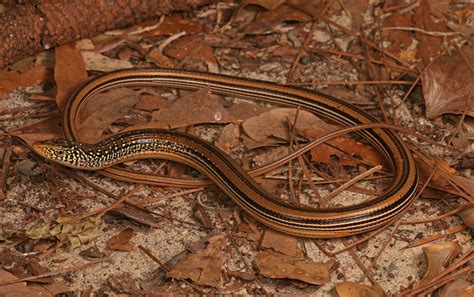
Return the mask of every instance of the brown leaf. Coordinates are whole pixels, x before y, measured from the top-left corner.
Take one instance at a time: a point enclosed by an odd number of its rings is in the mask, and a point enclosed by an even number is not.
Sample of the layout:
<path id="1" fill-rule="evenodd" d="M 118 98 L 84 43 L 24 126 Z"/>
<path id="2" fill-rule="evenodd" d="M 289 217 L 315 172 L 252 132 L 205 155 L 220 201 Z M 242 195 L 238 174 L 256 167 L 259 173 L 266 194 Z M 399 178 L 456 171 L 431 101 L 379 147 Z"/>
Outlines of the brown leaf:
<path id="1" fill-rule="evenodd" d="M 472 204 L 465 209 L 461 211 L 458 215 L 463 221 L 465 225 L 472 229 L 474 229 L 474 205 Z"/>
<path id="2" fill-rule="evenodd" d="M 346 281 L 335 285 L 336 291 L 339 297 L 380 297 L 384 296 L 383 292 L 377 287 L 353 282 Z"/>
<path id="3" fill-rule="evenodd" d="M 210 72 L 218 72 L 218 64 L 217 60 L 214 55 L 213 49 L 205 41 L 201 36 L 193 35 L 186 35 L 174 41 L 164 49 L 164 54 L 180 61 L 186 57 L 186 58 L 189 63 L 200 64 L 205 64 L 208 68 Z"/>
<path id="4" fill-rule="evenodd" d="M 255 263 L 262 275 L 266 277 L 280 279 L 285 278 L 299 280 L 307 283 L 319 285 L 327 283 L 330 279 L 330 274 L 326 265 L 320 263 L 316 263 L 310 260 L 303 260 L 300 258 L 296 258 L 273 252 L 259 252 L 255 259 Z"/>
<path id="5" fill-rule="evenodd" d="M 126 88 L 118 88 L 105 93 L 98 94 L 92 99 L 87 102 L 86 106 L 82 109 L 77 127 L 78 127 L 78 134 L 81 141 L 92 143 L 97 142 L 103 134 L 104 130 L 108 129 L 113 122 L 129 113 L 130 109 L 138 103 L 138 94 L 133 90 Z"/>
<path id="6" fill-rule="evenodd" d="M 57 90 L 55 99 L 59 109 L 62 111 L 67 100 L 77 87 L 84 83 L 88 78 L 88 76 L 83 58 L 80 49 L 75 45 L 77 44 L 73 42 L 55 48 L 55 63 L 54 74 Z"/>
<path id="7" fill-rule="evenodd" d="M 123 60 L 113 59 L 91 50 L 85 50 L 81 52 L 86 65 L 86 69 L 89 70 L 105 72 L 128 68 L 132 68 L 134 66 L 130 62 Z"/>
<path id="8" fill-rule="evenodd" d="M 312 16 L 317 17 L 323 12 L 324 12 L 325 3 L 321 0 L 314 0 L 310 1 L 306 0 L 287 0 L 286 3 L 287 4 L 293 7 L 297 8 L 301 11 L 305 12 Z"/>
<path id="9" fill-rule="evenodd" d="M 426 108 L 426 113 L 428 118 L 434 118 L 446 113 L 451 113 L 462 114 L 468 107 L 468 115 L 474 116 L 474 74 L 459 52 L 455 52 L 453 55 L 440 57 L 431 65 L 426 70 L 422 75 L 422 82 L 423 92 Z M 463 55 L 467 58 L 471 65 L 474 65 L 474 44 L 462 50 Z M 470 105 L 471 106 L 467 107 L 468 97 L 471 96 Z"/>
<path id="10" fill-rule="evenodd" d="M 222 271 L 221 270 L 224 263 L 224 255 L 222 248 L 226 241 L 226 237 L 223 235 L 217 235 L 208 239 L 209 245 L 205 249 L 196 251 L 188 256 L 180 262 L 172 269 L 167 274 L 167 276 L 177 279 L 190 279 L 201 285 L 211 286 L 216 288 L 221 286 Z"/>
<path id="11" fill-rule="evenodd" d="M 205 123 L 226 123 L 234 121 L 222 105 L 217 96 L 212 94 L 208 89 L 202 89 L 184 96 L 174 101 L 158 111 L 153 112 L 152 115 L 153 121 L 142 126 L 144 127 L 165 128 L 174 128 Z"/>
<path id="12" fill-rule="evenodd" d="M 123 230 L 118 234 L 118 235 L 111 238 L 107 241 L 107 249 L 112 250 L 131 252 L 135 249 L 134 248 L 132 244 L 131 245 L 130 240 L 132 237 L 134 232 L 132 228 L 127 228 Z"/>
<path id="13" fill-rule="evenodd" d="M 426 260 L 427 264 L 427 269 L 421 283 L 426 282 L 435 277 L 441 272 L 442 272 L 447 265 L 458 255 L 461 250 L 460 244 L 452 241 L 446 241 L 439 243 L 433 244 L 427 247 L 424 247 L 423 250 Z"/>
<path id="14" fill-rule="evenodd" d="M 368 7 L 369 1 L 367 0 L 342 0 L 342 2 L 345 8 L 350 12 L 351 16 L 359 27 L 361 25 L 364 23 L 363 15 L 366 11 Z"/>
<path id="15" fill-rule="evenodd" d="M 474 295 L 474 285 L 470 282 L 464 279 L 460 278 L 458 279 L 453 281 L 444 286 L 439 296 L 442 297 L 463 297 L 472 296 L 473 293 Z M 471 295 L 467 294 L 470 293 Z"/>
<path id="16" fill-rule="evenodd" d="M 450 32 L 443 21 L 435 22 L 432 18 L 432 12 L 431 5 L 429 1 L 423 0 L 417 9 L 414 18 L 417 28 L 422 29 L 427 31 L 444 32 Z M 419 32 L 415 31 L 415 36 L 419 42 L 418 46 L 417 57 L 422 59 L 424 63 L 429 63 L 429 61 L 437 55 L 441 48 L 443 41 L 443 37 L 438 36 L 434 36 Z"/>
<path id="17" fill-rule="evenodd" d="M 239 146 L 242 143 L 239 141 L 240 135 L 240 130 L 239 126 L 231 123 L 225 126 L 221 134 L 217 140 L 214 144 L 216 146 L 223 150 L 223 151 L 228 153 L 233 149 Z"/>
<path id="18" fill-rule="evenodd" d="M 311 22 L 311 17 L 307 14 L 297 9 L 292 7 L 285 4 L 282 4 L 271 10 L 259 14 L 255 21 L 253 22 L 245 28 L 246 33 L 252 34 L 256 34 L 270 32 L 278 25 L 286 21 L 307 22 Z"/>
<path id="19" fill-rule="evenodd" d="M 40 286 L 35 285 L 27 286 L 26 282 L 21 282 L 12 284 L 0 286 L 0 296 L 10 297 L 23 296 L 39 297 L 43 297 L 54 296 L 49 291 L 44 288 Z M 4 270 L 0 269 L 0 283 L 6 282 L 13 281 L 17 280 L 17 277 L 10 273 Z"/>
<path id="20" fill-rule="evenodd" d="M 201 24 L 195 20 L 184 18 L 179 15 L 173 15 L 171 16 L 166 16 L 163 21 L 158 28 L 151 31 L 145 34 L 147 36 L 172 35 L 177 34 L 182 32 L 186 32 L 188 34 L 195 34 L 203 32 L 203 28 Z"/>
<path id="21" fill-rule="evenodd" d="M 53 82 L 53 73 L 52 69 L 47 68 L 43 66 L 38 66 L 30 69 L 22 73 L 16 71 L 0 72 L 0 100 L 3 96 L 1 95 L 7 94 L 21 87 L 25 87 L 35 85 L 40 85 L 49 82 Z"/>
<path id="22" fill-rule="evenodd" d="M 259 105 L 246 102 L 240 102 L 238 103 L 232 104 L 232 105 L 226 108 L 229 113 L 230 114 L 234 117 L 240 120 L 245 120 L 252 117 L 256 116 L 264 112 L 271 110 L 271 108 L 263 105 Z"/>
<path id="23" fill-rule="evenodd" d="M 258 116 L 250 118 L 242 123 L 242 128 L 249 137 L 255 141 L 259 142 L 263 145 L 271 145 L 288 141 L 290 138 L 290 130 L 287 123 L 293 124 L 297 110 L 289 108 L 277 108 L 263 113 Z M 304 110 L 300 110 L 297 118 L 296 127 L 298 130 L 313 129 L 319 129 L 327 131 L 334 131 L 338 128 L 336 126 L 328 124 L 313 114 Z"/>
<path id="24" fill-rule="evenodd" d="M 272 249 L 277 252 L 290 256 L 296 257 L 298 253 L 297 241 L 297 237 L 292 236 L 276 231 L 267 228 L 264 233 L 261 243 L 261 248 Z"/>
<path id="25" fill-rule="evenodd" d="M 348 137 L 342 136 L 330 140 L 323 144 L 311 150 L 311 160 L 321 163 L 331 164 L 332 160 L 332 156 L 337 156 L 339 161 L 340 165 L 356 167 L 361 163 L 361 160 L 373 166 L 382 165 L 386 168 L 390 168 L 389 167 L 385 160 L 376 149 L 369 145 L 358 142 Z M 318 130 L 307 130 L 303 131 L 311 136 L 317 138 L 327 133 L 326 131 Z"/>
<path id="26" fill-rule="evenodd" d="M 151 111 L 161 109 L 167 106 L 169 103 L 168 99 L 165 98 L 158 95 L 141 95 L 139 98 L 138 102 L 135 106 L 136 110 L 137 109 L 148 111 Z"/>
<path id="27" fill-rule="evenodd" d="M 398 54 L 401 50 L 405 50 L 412 44 L 413 40 L 412 34 L 410 32 L 401 30 L 381 30 L 381 37 L 386 39 L 391 42 L 390 51 Z M 397 13 L 393 13 L 383 21 L 383 27 L 414 27 L 413 19 L 412 14 L 408 13 L 403 14 Z"/>

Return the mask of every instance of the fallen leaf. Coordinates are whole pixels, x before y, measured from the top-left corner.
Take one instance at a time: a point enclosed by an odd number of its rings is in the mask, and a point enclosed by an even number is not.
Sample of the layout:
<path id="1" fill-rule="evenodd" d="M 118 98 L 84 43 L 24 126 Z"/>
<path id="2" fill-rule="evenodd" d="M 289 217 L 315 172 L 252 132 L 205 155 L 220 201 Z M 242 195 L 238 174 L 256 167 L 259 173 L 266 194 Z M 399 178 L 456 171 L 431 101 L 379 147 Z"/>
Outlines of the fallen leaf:
<path id="1" fill-rule="evenodd" d="M 238 125 L 234 124 L 230 124 L 226 125 L 223 129 L 221 134 L 217 140 L 215 141 L 214 145 L 218 147 L 225 152 L 229 153 L 230 152 L 241 144 L 240 139 L 240 128 Z"/>
<path id="2" fill-rule="evenodd" d="M 390 29 L 384 30 L 383 27 L 414 27 L 414 24 L 412 14 L 408 13 L 401 14 L 399 13 L 393 13 L 388 16 L 383 22 L 381 33 L 380 32 L 381 37 L 389 41 L 390 43 L 390 51 L 394 53 L 399 53 L 403 50 L 406 50 L 414 41 L 411 33 L 407 31 L 399 30 L 394 30 Z"/>
<path id="3" fill-rule="evenodd" d="M 56 103 L 61 111 L 63 110 L 67 99 L 71 96 L 75 89 L 87 80 L 88 76 L 83 58 L 80 50 L 74 42 L 72 42 L 55 48 L 55 60 L 54 77 L 56 84 Z"/>
<path id="4" fill-rule="evenodd" d="M 364 14 L 368 8 L 369 2 L 368 0 L 341 0 L 342 4 L 343 4 L 345 9 L 349 11 L 351 16 L 354 20 L 357 25 L 360 26 L 364 24 Z"/>
<path id="5" fill-rule="evenodd" d="M 19 282 L 14 284 L 6 285 L 0 285 L 0 296 L 6 297 L 28 296 L 33 297 L 42 297 L 55 296 L 47 290 L 41 286 L 35 285 L 29 285 L 25 282 Z M 13 281 L 17 280 L 17 277 L 10 273 L 4 270 L 0 269 L 0 284 L 6 282 Z"/>
<path id="6" fill-rule="evenodd" d="M 205 123 L 227 123 L 235 121 L 235 119 L 231 118 L 227 111 L 222 105 L 218 97 L 210 92 L 209 89 L 202 89 L 184 96 L 170 103 L 165 107 L 152 113 L 152 121 L 139 127 L 170 128 L 184 127 L 186 126 Z M 136 127 L 131 128 L 136 129 Z"/>
<path id="7" fill-rule="evenodd" d="M 465 225 L 469 227 L 470 229 L 474 229 L 474 204 L 472 204 L 465 209 L 461 211 L 458 215 L 463 221 Z"/>
<path id="8" fill-rule="evenodd" d="M 434 118 L 446 113 L 452 113 L 461 114 L 467 109 L 467 114 L 474 117 L 474 74 L 469 66 L 458 51 L 450 56 L 444 56 L 440 57 L 421 74 L 422 86 L 426 109 L 427 118 Z M 474 45 L 462 49 L 462 53 L 471 64 L 474 65 Z M 471 96 L 470 107 L 467 106 L 469 96 Z"/>
<path id="9" fill-rule="evenodd" d="M 169 100 L 159 95 L 140 95 L 138 102 L 135 106 L 136 110 L 137 109 L 148 111 L 151 111 L 161 109 L 165 107 L 169 104 Z"/>
<path id="10" fill-rule="evenodd" d="M 123 230 L 118 234 L 118 235 L 111 238 L 107 241 L 107 248 L 110 250 L 115 250 L 119 251 L 132 252 L 134 249 L 133 245 L 130 242 L 134 232 L 132 228 L 127 228 Z"/>
<path id="11" fill-rule="evenodd" d="M 158 28 L 150 31 L 145 34 L 147 36 L 173 35 L 183 32 L 185 32 L 188 34 L 193 34 L 202 33 L 203 29 L 202 25 L 198 22 L 192 19 L 184 18 L 179 15 L 173 15 L 171 16 L 166 16 L 163 21 Z"/>
<path id="12" fill-rule="evenodd" d="M 167 276 L 177 279 L 190 279 L 200 285 L 204 285 L 214 287 L 216 288 L 221 287 L 222 277 L 222 272 L 221 270 L 224 263 L 224 253 L 222 250 L 227 238 L 223 235 L 217 235 L 208 239 L 209 243 L 206 249 L 196 251 L 188 256 L 167 273 Z"/>
<path id="13" fill-rule="evenodd" d="M 297 242 L 298 242 L 297 237 L 292 236 L 276 231 L 267 228 L 264 233 L 261 243 L 261 248 L 271 249 L 275 251 L 286 255 L 295 257 L 298 255 L 298 251 Z"/>
<path id="14" fill-rule="evenodd" d="M 287 256 L 274 252 L 259 252 L 256 256 L 255 263 L 262 275 L 269 278 L 283 279 L 284 278 L 299 280 L 310 284 L 321 285 L 327 283 L 330 279 L 330 274 L 326 265 L 309 260 Z"/>
<path id="15" fill-rule="evenodd" d="M 92 70 L 95 71 L 108 72 L 116 70 L 128 68 L 132 68 L 134 66 L 129 62 L 124 60 L 114 59 L 108 57 L 94 51 L 87 50 L 82 52 L 83 57 L 86 65 L 86 69 L 90 71 Z"/>
<path id="16" fill-rule="evenodd" d="M 129 113 L 131 108 L 138 103 L 138 94 L 134 91 L 128 88 L 111 89 L 109 92 L 97 94 L 94 98 L 88 101 L 81 111 L 77 126 L 78 134 L 81 141 L 89 143 L 96 143 L 102 136 L 106 129 L 110 128 L 111 124 L 118 119 L 123 117 Z"/>
<path id="17" fill-rule="evenodd" d="M 380 297 L 384 296 L 383 292 L 377 287 L 363 284 L 351 282 L 345 281 L 347 282 L 338 283 L 335 285 L 336 291 L 339 297 Z"/>
<path id="18" fill-rule="evenodd" d="M 17 89 L 21 87 L 25 87 L 35 85 L 41 85 L 53 81 L 53 73 L 52 69 L 47 68 L 43 66 L 36 66 L 22 73 L 16 71 L 0 72 L 0 100 L 4 97 L 3 95 L 10 93 Z"/>
<path id="19" fill-rule="evenodd" d="M 343 166 L 348 166 L 355 167 L 362 163 L 371 165 L 372 166 L 383 165 L 386 169 L 390 168 L 386 161 L 376 149 L 369 145 L 358 142 L 346 136 L 342 136 L 332 139 L 321 145 L 316 147 L 311 150 L 311 161 L 327 164 L 331 164 L 332 160 L 332 156 L 337 156 L 339 164 Z M 320 130 L 310 130 L 308 129 L 303 131 L 308 135 L 317 138 L 327 133 L 326 131 Z"/>
<path id="20" fill-rule="evenodd" d="M 421 32 L 415 31 L 415 38 L 419 41 L 417 55 L 418 58 L 422 59 L 425 64 L 429 63 L 429 61 L 437 55 L 441 49 L 442 43 L 448 41 L 449 37 L 444 38 L 440 36 L 435 36 L 426 34 Z M 415 23 L 417 28 L 427 31 L 442 32 L 450 32 L 443 21 L 439 22 L 434 21 L 432 17 L 432 11 L 430 2 L 425 0 L 421 2 L 416 11 L 414 17 Z"/>
<path id="21" fill-rule="evenodd" d="M 425 274 L 420 283 L 426 282 L 435 277 L 441 273 L 447 265 L 458 255 L 461 250 L 460 244 L 452 241 L 447 241 L 439 243 L 433 244 L 427 247 L 424 247 L 423 250 L 427 264 L 427 268 Z"/>
<path id="22" fill-rule="evenodd" d="M 164 49 L 164 54 L 180 61 L 186 58 L 187 63 L 198 64 L 203 64 L 207 66 L 209 72 L 218 72 L 218 66 L 219 64 L 216 58 L 215 58 L 213 49 L 205 41 L 202 36 L 196 35 L 186 35 L 174 41 L 170 44 Z"/>
<path id="23" fill-rule="evenodd" d="M 242 127 L 245 133 L 252 139 L 264 145 L 271 145 L 289 141 L 290 135 L 289 123 L 293 124 L 294 122 L 297 110 L 290 108 L 277 108 L 266 112 L 265 112 L 255 117 L 249 118 L 242 123 Z M 297 119 L 295 127 L 299 130 L 312 129 L 318 129 L 328 131 L 334 131 L 339 128 L 334 125 L 328 124 L 313 114 L 304 110 L 300 110 Z"/>
<path id="24" fill-rule="evenodd" d="M 240 103 L 235 103 L 230 106 L 226 108 L 229 113 L 230 114 L 234 117 L 240 120 L 245 120 L 249 118 L 254 117 L 261 114 L 262 113 L 271 110 L 271 108 L 263 105 L 255 104 L 247 102 L 238 102 Z"/>
<path id="25" fill-rule="evenodd" d="M 302 22 L 303 23 L 312 21 L 312 19 L 309 15 L 303 12 L 298 9 L 292 7 L 285 4 L 281 4 L 273 9 L 259 14 L 254 21 L 250 24 L 244 29 L 247 34 L 258 34 L 272 32 L 276 26 L 286 21 Z"/>
<path id="26" fill-rule="evenodd" d="M 445 286 L 444 286 L 439 295 L 441 297 L 464 297 L 473 296 L 474 290 L 474 285 L 470 282 L 464 279 L 460 278 L 449 283 Z M 468 290 L 470 290 L 470 295 L 468 295 Z"/>

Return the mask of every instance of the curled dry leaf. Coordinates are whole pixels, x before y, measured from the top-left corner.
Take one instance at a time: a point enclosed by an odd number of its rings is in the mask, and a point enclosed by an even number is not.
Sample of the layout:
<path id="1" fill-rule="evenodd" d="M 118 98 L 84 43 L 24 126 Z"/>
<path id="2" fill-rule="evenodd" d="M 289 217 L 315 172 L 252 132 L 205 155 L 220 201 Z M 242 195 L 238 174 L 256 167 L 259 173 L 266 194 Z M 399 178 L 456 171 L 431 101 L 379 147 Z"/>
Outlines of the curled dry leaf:
<path id="1" fill-rule="evenodd" d="M 461 249 L 458 243 L 451 241 L 446 241 L 428 246 L 423 248 L 423 250 L 427 263 L 427 270 L 421 282 L 421 283 L 426 282 L 435 277 L 444 270 L 445 266 L 449 264 L 459 253 Z"/>
<path id="2" fill-rule="evenodd" d="M 134 248 L 130 241 L 134 233 L 133 229 L 129 228 L 125 228 L 127 229 L 122 230 L 118 235 L 111 238 L 107 241 L 107 249 L 120 251 L 131 252 L 135 249 Z"/>
<path id="3" fill-rule="evenodd" d="M 240 130 L 238 125 L 232 123 L 225 126 L 221 134 L 217 140 L 214 144 L 225 152 L 229 153 L 231 150 L 239 146 L 240 144 L 239 137 L 240 139 Z"/>
<path id="4" fill-rule="evenodd" d="M 298 280 L 311 284 L 320 285 L 327 283 L 330 279 L 330 274 L 326 264 L 318 263 L 309 260 L 287 256 L 274 252 L 259 252 L 255 258 L 255 262 L 261 274 L 266 277 L 280 279 L 284 278 Z"/>
<path id="5" fill-rule="evenodd" d="M 172 269 L 167 274 L 167 276 L 177 279 L 190 279 L 201 285 L 209 286 L 217 288 L 221 286 L 222 271 L 221 270 L 224 263 L 224 254 L 222 250 L 227 238 L 223 235 L 217 235 L 208 239 L 209 245 L 204 249 L 195 251 L 180 262 Z"/>
<path id="6" fill-rule="evenodd" d="M 467 109 L 467 114 L 474 117 L 474 69 L 470 68 L 459 52 L 456 52 L 450 56 L 443 56 L 439 58 L 431 65 L 424 72 L 421 77 L 427 117 L 434 118 L 446 113 L 462 114 Z M 471 65 L 474 65 L 474 44 L 461 51 L 464 57 L 468 60 Z M 469 96 L 471 95 L 470 106 L 467 106 Z"/>
<path id="7" fill-rule="evenodd" d="M 21 87 L 25 87 L 35 85 L 41 85 L 45 83 L 53 81 L 53 73 L 52 69 L 47 68 L 43 66 L 36 66 L 24 72 L 20 73 L 16 71 L 0 72 L 0 99 L 3 99 L 5 95 Z"/>
<path id="8" fill-rule="evenodd" d="M 113 89 L 106 93 L 101 93 L 97 95 L 91 100 L 88 101 L 81 113 L 78 125 L 77 124 L 79 137 L 83 142 L 93 143 L 97 142 L 103 134 L 104 130 L 108 129 L 114 121 L 127 115 L 132 107 L 136 105 L 138 101 L 138 94 L 133 90 L 126 88 L 119 88 L 117 89 Z"/>
<path id="9" fill-rule="evenodd" d="M 378 288 L 374 286 L 368 285 L 352 282 L 347 281 L 345 282 L 335 284 L 336 291 L 339 297 L 380 297 L 384 296 L 383 292 Z"/>
<path id="10" fill-rule="evenodd" d="M 298 110 L 289 108 L 277 108 L 248 119 L 242 123 L 243 130 L 251 139 L 260 143 L 264 146 L 269 145 L 273 145 L 279 143 L 290 141 L 290 129 L 288 123 L 293 124 Z M 334 131 L 338 129 L 338 126 L 332 125 L 325 122 L 312 113 L 303 110 L 299 110 L 295 128 L 299 130 L 312 129 L 318 129 L 326 131 Z"/>
<path id="11" fill-rule="evenodd" d="M 76 88 L 82 84 L 87 80 L 88 76 L 83 58 L 80 50 L 75 43 L 69 43 L 55 48 L 55 60 L 54 77 L 56 84 L 57 91 L 56 94 L 56 103 L 59 109 L 63 110 L 66 101 Z"/>
<path id="12" fill-rule="evenodd" d="M 298 253 L 297 241 L 297 237 L 292 236 L 276 231 L 267 228 L 264 233 L 261 243 L 261 248 L 272 249 L 277 252 L 290 256 L 296 257 Z"/>

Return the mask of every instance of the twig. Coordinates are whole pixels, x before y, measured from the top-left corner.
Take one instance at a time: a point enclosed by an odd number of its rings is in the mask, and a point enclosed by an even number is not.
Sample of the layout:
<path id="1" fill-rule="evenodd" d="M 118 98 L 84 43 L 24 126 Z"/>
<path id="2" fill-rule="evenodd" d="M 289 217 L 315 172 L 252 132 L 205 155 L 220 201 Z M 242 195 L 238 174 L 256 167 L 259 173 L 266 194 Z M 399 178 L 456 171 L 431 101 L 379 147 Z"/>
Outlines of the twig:
<path id="1" fill-rule="evenodd" d="M 418 241 L 413 242 L 413 243 L 403 247 L 404 249 L 411 248 L 428 243 L 432 241 L 440 239 L 452 234 L 454 234 L 462 231 L 466 229 L 468 227 L 464 225 L 460 226 L 458 226 L 450 229 L 444 233 L 442 234 L 438 234 L 428 237 L 426 237 Z"/>
<path id="2" fill-rule="evenodd" d="M 354 184 L 363 179 L 382 169 L 382 165 L 378 165 L 358 175 L 352 179 L 347 182 L 343 184 L 333 191 L 326 196 L 325 197 L 326 201 L 331 199 Z"/>
<path id="3" fill-rule="evenodd" d="M 402 27 L 396 26 L 394 27 L 384 27 L 380 29 L 383 30 L 393 30 L 410 31 L 414 31 L 428 35 L 442 37 L 457 35 L 461 34 L 458 32 L 448 32 L 428 31 L 420 28 L 414 27 Z"/>
<path id="4" fill-rule="evenodd" d="M 25 277 L 0 283 L 0 286 L 3 286 L 18 283 L 29 281 L 33 281 L 39 279 L 58 275 L 75 271 L 82 270 L 91 266 L 105 262 L 105 260 L 96 260 L 85 264 L 77 266 L 71 267 L 57 271 L 45 273 L 34 276 Z"/>

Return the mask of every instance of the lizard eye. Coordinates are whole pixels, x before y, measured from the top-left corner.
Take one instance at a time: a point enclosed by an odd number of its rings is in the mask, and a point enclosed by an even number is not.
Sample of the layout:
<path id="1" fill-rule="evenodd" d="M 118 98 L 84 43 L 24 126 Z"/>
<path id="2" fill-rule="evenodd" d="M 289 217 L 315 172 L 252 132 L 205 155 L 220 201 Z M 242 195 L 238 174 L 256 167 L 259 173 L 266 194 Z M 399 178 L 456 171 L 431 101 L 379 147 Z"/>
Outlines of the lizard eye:
<path id="1" fill-rule="evenodd" d="M 64 152 L 63 150 L 57 150 L 56 153 L 56 155 L 61 156 L 65 153 Z"/>

